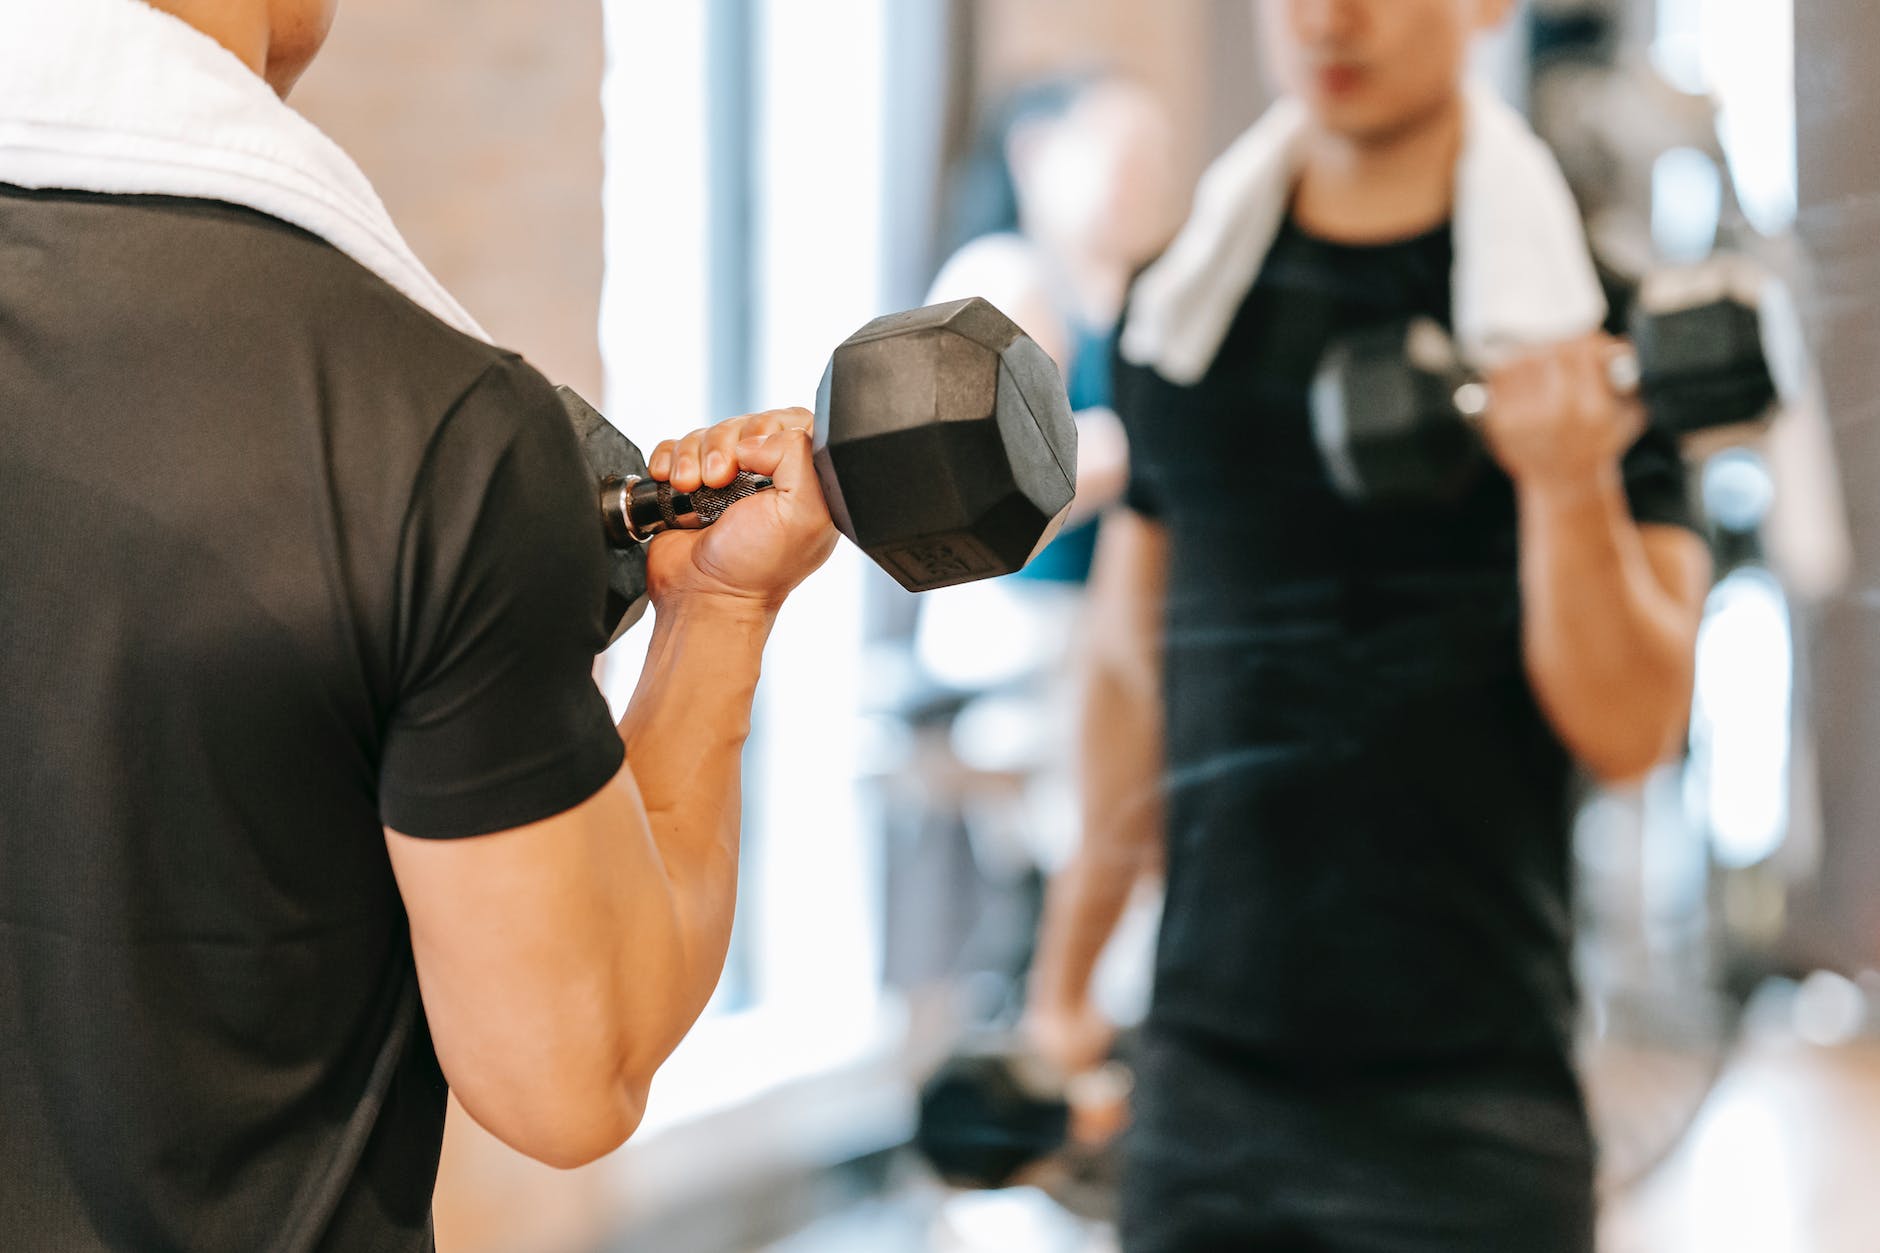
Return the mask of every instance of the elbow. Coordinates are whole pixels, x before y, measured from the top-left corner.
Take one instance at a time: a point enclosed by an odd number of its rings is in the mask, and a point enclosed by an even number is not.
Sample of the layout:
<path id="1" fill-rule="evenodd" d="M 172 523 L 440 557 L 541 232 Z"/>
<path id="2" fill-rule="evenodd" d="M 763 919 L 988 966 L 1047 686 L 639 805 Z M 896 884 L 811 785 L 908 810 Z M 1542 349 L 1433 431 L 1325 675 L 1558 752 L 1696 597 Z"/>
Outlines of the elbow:
<path id="1" fill-rule="evenodd" d="M 1600 785 L 1610 788 L 1624 788 L 1638 783 L 1669 755 L 1668 750 L 1655 748 L 1645 751 L 1629 748 L 1607 747 L 1597 751 L 1578 754 L 1580 763 Z"/>
<path id="2" fill-rule="evenodd" d="M 453 1091 L 468 1114 L 486 1130 L 520 1154 L 555 1169 L 570 1170 L 589 1165 L 616 1151 L 638 1130 L 645 1113 L 651 1076 L 628 1075 L 616 1070 L 585 1080 L 572 1079 L 566 1072 L 541 1078 L 552 1086 L 536 1084 L 495 1089 L 453 1084 Z"/>
<path id="3" fill-rule="evenodd" d="M 1615 788 L 1635 784 L 1678 752 L 1689 723 L 1694 675 L 1694 659 L 1689 650 L 1665 658 L 1648 669 L 1636 669 L 1601 683 L 1549 681 L 1546 671 L 1532 671 L 1532 681 L 1546 716 L 1574 760 L 1600 784 Z"/>
<path id="4" fill-rule="evenodd" d="M 644 1084 L 622 1082 L 609 1091 L 596 1092 L 579 1113 L 539 1130 L 530 1145 L 511 1145 L 541 1163 L 560 1170 L 572 1170 L 589 1165 L 609 1155 L 625 1144 L 638 1129 L 644 1117 L 648 1089 Z"/>
<path id="5" fill-rule="evenodd" d="M 1580 764 L 1601 785 L 1616 788 L 1629 786 L 1639 782 L 1654 769 L 1675 755 L 1687 724 L 1681 712 L 1649 721 L 1642 720 L 1614 728 L 1575 747 L 1574 755 Z"/>

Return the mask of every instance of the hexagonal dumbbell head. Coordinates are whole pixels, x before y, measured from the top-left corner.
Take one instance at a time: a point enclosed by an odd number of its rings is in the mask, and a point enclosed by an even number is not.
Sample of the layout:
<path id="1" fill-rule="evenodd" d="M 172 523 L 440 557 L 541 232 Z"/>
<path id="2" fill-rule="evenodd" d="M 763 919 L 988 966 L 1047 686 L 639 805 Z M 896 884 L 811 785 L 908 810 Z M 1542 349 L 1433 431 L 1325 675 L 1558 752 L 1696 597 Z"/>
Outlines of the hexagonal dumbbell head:
<path id="1" fill-rule="evenodd" d="M 1331 344 L 1324 355 L 1310 392 L 1312 430 L 1330 481 L 1342 496 L 1356 503 L 1395 505 L 1454 500 L 1471 484 L 1485 459 L 1483 447 L 1456 404 L 1458 392 L 1469 381 L 1443 328 L 1424 318 L 1364 328 Z"/>
<path id="2" fill-rule="evenodd" d="M 598 500 L 598 485 L 611 478 L 644 477 L 648 472 L 642 453 L 631 441 L 571 389 L 563 385 L 556 390 L 576 434 L 585 461 L 597 484 L 595 518 L 596 530 L 604 528 Z M 644 547 L 636 543 L 616 548 L 608 543 L 608 585 L 604 619 L 612 642 L 639 621 L 648 605 L 646 555 Z"/>
<path id="3" fill-rule="evenodd" d="M 1057 534 L 1075 492 L 1076 432 L 1060 373 L 1048 355 L 990 303 L 976 298 L 875 319 L 836 349 L 818 391 L 814 455 L 823 491 L 837 527 L 910 591 L 927 590 L 1016 571 Z"/>
<path id="4" fill-rule="evenodd" d="M 1766 426 L 1780 397 L 1772 361 L 1765 347 L 1766 321 L 1781 317 L 1785 302 L 1774 298 L 1775 279 L 1751 259 L 1725 253 L 1697 265 L 1659 269 L 1645 278 L 1630 319 L 1630 336 L 1639 357 L 1642 394 L 1655 426 L 1679 436 L 1739 427 L 1738 437 L 1753 436 Z M 1770 327 L 1780 337 L 1787 328 Z"/>

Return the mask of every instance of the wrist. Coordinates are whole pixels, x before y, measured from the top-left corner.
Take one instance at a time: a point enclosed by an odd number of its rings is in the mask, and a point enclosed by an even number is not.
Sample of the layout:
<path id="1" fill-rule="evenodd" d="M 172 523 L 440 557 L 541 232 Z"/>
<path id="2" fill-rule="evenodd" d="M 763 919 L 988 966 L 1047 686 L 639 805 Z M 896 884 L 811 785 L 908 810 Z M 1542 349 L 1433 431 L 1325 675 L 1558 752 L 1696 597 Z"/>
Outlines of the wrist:
<path id="1" fill-rule="evenodd" d="M 1552 470 L 1515 477 L 1518 499 L 1524 507 L 1536 507 L 1551 511 L 1575 511 L 1593 507 L 1602 507 L 1624 496 L 1623 480 L 1617 460 L 1564 471 Z"/>
<path id="2" fill-rule="evenodd" d="M 657 621 L 709 624 L 755 632 L 762 638 L 768 637 L 785 598 L 718 588 L 678 587 L 664 589 L 651 597 Z"/>

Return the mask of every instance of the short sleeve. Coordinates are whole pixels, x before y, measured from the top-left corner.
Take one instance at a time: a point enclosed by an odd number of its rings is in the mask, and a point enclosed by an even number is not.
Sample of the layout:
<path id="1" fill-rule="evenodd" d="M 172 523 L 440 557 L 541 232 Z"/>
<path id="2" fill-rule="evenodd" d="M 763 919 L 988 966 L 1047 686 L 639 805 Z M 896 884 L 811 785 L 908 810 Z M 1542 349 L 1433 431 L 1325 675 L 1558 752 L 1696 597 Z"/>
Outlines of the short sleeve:
<path id="1" fill-rule="evenodd" d="M 1630 511 L 1639 525 L 1669 525 L 1698 530 L 1698 520 L 1691 500 L 1687 469 L 1677 439 L 1664 431 L 1650 427 L 1623 459 L 1621 468 Z"/>
<path id="2" fill-rule="evenodd" d="M 593 492 L 570 425 L 550 384 L 521 361 L 507 357 L 491 366 L 448 415 L 434 436 L 410 502 L 399 553 L 394 658 L 397 689 L 382 754 L 379 804 L 384 825 L 414 837 L 449 838 L 504 830 L 554 816 L 590 798 L 617 772 L 625 752 L 592 675 L 593 659 L 606 643 L 602 622 L 606 577 L 604 540 L 594 514 Z"/>

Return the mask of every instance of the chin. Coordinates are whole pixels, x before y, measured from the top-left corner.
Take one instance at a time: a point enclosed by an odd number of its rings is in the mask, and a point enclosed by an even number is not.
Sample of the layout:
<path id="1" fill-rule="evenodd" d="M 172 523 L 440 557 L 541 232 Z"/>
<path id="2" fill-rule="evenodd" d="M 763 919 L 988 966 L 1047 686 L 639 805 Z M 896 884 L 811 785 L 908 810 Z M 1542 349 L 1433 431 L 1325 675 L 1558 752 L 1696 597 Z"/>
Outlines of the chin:
<path id="1" fill-rule="evenodd" d="M 1415 128 L 1425 115 L 1423 111 L 1376 100 L 1348 99 L 1329 101 L 1323 99 L 1308 101 L 1309 110 L 1317 125 L 1323 130 L 1344 139 L 1361 144 L 1384 142 Z"/>
<path id="2" fill-rule="evenodd" d="M 1350 139 L 1366 139 L 1389 130 L 1389 111 L 1378 108 L 1375 103 L 1349 97 L 1330 98 L 1316 94 L 1306 98 L 1307 110 L 1319 128 L 1334 135 Z"/>

